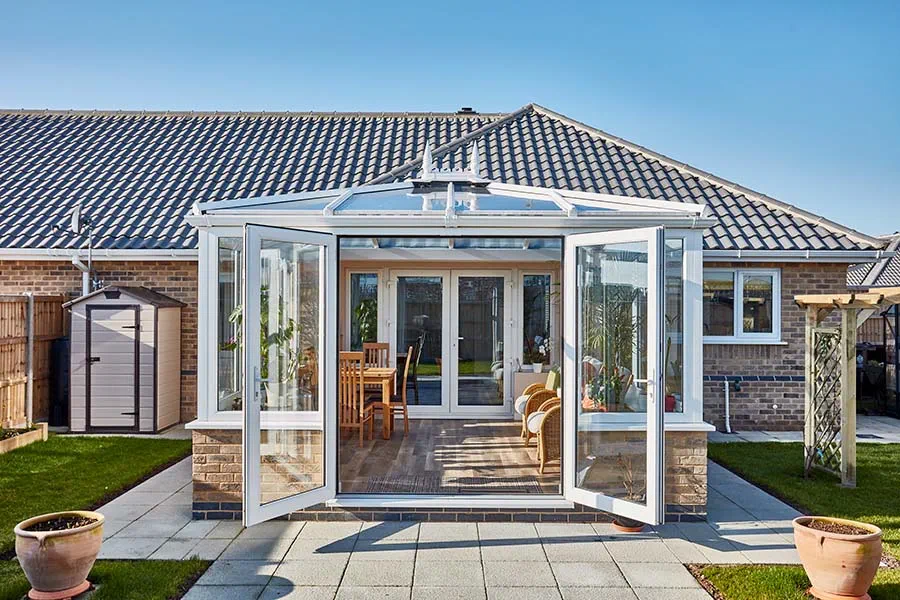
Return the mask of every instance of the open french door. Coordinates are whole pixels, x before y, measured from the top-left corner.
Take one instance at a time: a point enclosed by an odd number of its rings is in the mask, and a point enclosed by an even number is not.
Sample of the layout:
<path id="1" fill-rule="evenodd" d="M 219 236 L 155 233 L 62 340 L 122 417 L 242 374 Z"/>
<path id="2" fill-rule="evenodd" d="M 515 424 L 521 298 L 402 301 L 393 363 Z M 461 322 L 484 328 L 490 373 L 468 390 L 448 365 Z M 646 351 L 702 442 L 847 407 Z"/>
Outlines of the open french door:
<path id="1" fill-rule="evenodd" d="M 335 315 L 330 312 L 337 306 L 337 247 L 334 235 L 246 224 L 244 231 L 244 312 L 235 318 L 242 319 L 242 343 L 244 350 L 243 504 L 244 524 L 248 526 L 332 499 L 336 493 L 336 445 L 331 437 L 337 430 L 335 397 L 336 391 L 336 354 Z"/>
<path id="2" fill-rule="evenodd" d="M 568 235 L 565 240 L 564 319 L 564 418 L 563 481 L 565 498 L 598 509 L 649 524 L 659 524 L 664 518 L 663 482 L 664 430 L 663 374 L 664 292 L 661 258 L 665 242 L 662 227 L 619 231 Z"/>

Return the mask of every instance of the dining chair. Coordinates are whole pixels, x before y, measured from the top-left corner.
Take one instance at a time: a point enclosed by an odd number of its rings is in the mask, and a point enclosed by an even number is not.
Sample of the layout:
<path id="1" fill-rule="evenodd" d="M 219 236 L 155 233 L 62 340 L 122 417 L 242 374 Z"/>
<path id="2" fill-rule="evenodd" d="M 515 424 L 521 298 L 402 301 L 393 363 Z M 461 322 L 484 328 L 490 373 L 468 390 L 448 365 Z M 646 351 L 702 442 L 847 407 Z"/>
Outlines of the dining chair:
<path id="1" fill-rule="evenodd" d="M 537 457 L 540 473 L 543 474 L 547 463 L 551 461 L 560 459 L 561 453 L 561 403 L 557 397 L 546 402 L 532 417 L 531 421 L 535 422 L 537 438 Z"/>
<path id="2" fill-rule="evenodd" d="M 390 344 L 382 342 L 363 342 L 364 364 L 364 368 L 385 368 L 389 367 L 389 362 Z M 368 394 L 373 395 L 380 392 L 381 388 L 381 384 L 366 384 L 365 388 Z"/>
<path id="3" fill-rule="evenodd" d="M 424 331 L 416 340 L 411 348 L 414 355 L 411 366 L 410 382 L 412 383 L 414 390 L 415 405 L 419 405 L 418 371 L 418 368 L 426 336 Z"/>
<path id="4" fill-rule="evenodd" d="M 529 416 L 538 411 L 545 402 L 553 398 L 558 398 L 555 390 L 542 389 L 535 392 L 528 397 L 522 412 L 522 430 L 521 435 L 525 440 L 526 446 L 530 443 L 530 439 L 536 435 L 528 429 Z"/>
<path id="5" fill-rule="evenodd" d="M 369 430 L 369 439 L 374 439 L 374 409 L 371 404 L 367 405 L 365 401 L 363 372 L 364 362 L 364 352 L 339 352 L 339 393 L 340 415 L 340 427 L 342 431 L 346 429 L 359 429 L 359 446 L 363 448 L 364 430 L 367 423 Z"/>
<path id="6" fill-rule="evenodd" d="M 404 435 L 409 434 L 409 423 L 407 403 L 407 385 L 413 353 L 413 347 L 410 346 L 406 355 L 405 367 L 403 374 L 403 382 L 399 393 L 395 393 L 390 400 L 390 414 L 382 414 L 382 419 L 391 418 L 396 414 L 402 414 L 404 425 Z M 381 400 L 373 400 L 371 405 L 377 411 L 383 411 L 384 405 Z"/>

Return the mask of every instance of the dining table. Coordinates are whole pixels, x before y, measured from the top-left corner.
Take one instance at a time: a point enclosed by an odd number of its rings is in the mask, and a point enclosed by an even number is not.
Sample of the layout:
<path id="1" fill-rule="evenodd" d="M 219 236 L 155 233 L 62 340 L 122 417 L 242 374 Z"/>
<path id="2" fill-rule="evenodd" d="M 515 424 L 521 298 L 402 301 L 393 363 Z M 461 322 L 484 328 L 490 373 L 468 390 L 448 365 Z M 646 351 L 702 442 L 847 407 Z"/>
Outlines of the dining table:
<path id="1" fill-rule="evenodd" d="M 394 389 L 397 369 L 393 367 L 368 367 L 363 370 L 363 376 L 364 384 L 373 386 L 380 385 L 382 392 L 382 397 L 383 409 L 382 413 L 383 429 L 383 439 L 390 439 L 393 430 L 394 418 L 391 408 L 391 399 L 394 393 Z"/>

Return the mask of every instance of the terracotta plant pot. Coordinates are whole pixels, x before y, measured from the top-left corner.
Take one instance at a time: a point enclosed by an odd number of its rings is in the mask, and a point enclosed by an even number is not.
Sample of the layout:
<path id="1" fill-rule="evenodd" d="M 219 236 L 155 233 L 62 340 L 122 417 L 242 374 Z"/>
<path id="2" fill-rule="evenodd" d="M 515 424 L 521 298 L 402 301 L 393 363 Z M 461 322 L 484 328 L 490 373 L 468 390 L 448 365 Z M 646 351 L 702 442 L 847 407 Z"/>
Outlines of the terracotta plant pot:
<path id="1" fill-rule="evenodd" d="M 99 553 L 102 541 L 104 517 L 100 513 L 88 511 L 69 511 L 42 515 L 25 520 L 15 527 L 16 542 L 15 546 L 17 558 L 32 588 L 28 597 L 37 600 L 54 600 L 68 598 L 86 591 L 90 586 L 86 579 Z M 62 517 L 83 517 L 97 519 L 93 523 L 72 529 L 53 531 L 27 531 L 33 525 Z"/>
<path id="2" fill-rule="evenodd" d="M 808 593 L 823 600 L 854 599 L 865 600 L 870 598 L 868 592 L 879 566 L 882 554 L 882 532 L 878 527 L 860 522 L 836 518 L 807 516 L 794 519 L 793 523 L 795 542 L 803 567 L 812 584 Z M 851 526 L 871 532 L 867 534 L 855 535 L 835 533 L 813 529 L 807 526 L 813 520 Z"/>
<path id="3" fill-rule="evenodd" d="M 635 533 L 640 532 L 645 528 L 645 524 L 639 521 L 623 517 L 617 516 L 613 521 L 613 526 L 616 530 L 627 533 Z"/>

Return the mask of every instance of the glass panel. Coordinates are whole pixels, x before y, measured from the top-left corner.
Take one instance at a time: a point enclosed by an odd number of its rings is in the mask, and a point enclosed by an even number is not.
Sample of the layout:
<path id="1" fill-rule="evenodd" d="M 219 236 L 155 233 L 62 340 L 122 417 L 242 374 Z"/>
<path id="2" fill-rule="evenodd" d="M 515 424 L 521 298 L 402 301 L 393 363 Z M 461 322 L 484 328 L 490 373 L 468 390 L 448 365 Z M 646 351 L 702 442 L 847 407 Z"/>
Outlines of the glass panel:
<path id="1" fill-rule="evenodd" d="M 397 353 L 402 354 L 410 345 L 419 350 L 410 368 L 409 383 L 412 387 L 407 393 L 408 405 L 440 406 L 442 402 L 442 382 L 443 280 L 442 276 L 402 276 L 397 278 Z"/>
<path id="2" fill-rule="evenodd" d="M 681 413 L 684 409 L 683 402 L 683 371 L 684 367 L 683 322 L 684 307 L 683 256 L 683 239 L 670 239 L 665 242 L 665 350 L 664 354 L 665 376 L 665 411 Z"/>
<path id="3" fill-rule="evenodd" d="M 263 239 L 261 243 L 260 278 L 260 392 L 263 427 L 261 434 L 261 500 L 263 504 L 323 486 L 323 439 L 321 431 L 302 431 L 266 426 L 267 417 L 273 423 L 279 421 L 278 416 L 270 413 L 291 413 L 299 411 L 318 411 L 320 404 L 319 371 L 320 334 L 319 328 L 320 286 L 320 247 L 306 244 Z"/>
<path id="4" fill-rule="evenodd" d="M 773 333 L 773 275 L 744 273 L 743 278 L 742 300 L 743 306 L 743 333 Z"/>
<path id="5" fill-rule="evenodd" d="M 393 211 L 444 211 L 446 200 L 446 191 L 432 194 L 414 194 L 401 191 L 384 191 L 383 192 L 357 193 L 348 198 L 337 210 L 338 213 L 347 211 L 368 212 Z"/>
<path id="6" fill-rule="evenodd" d="M 458 328 L 459 332 L 458 347 L 458 405 L 463 406 L 493 406 L 504 405 L 504 277 L 477 277 L 459 276 L 458 281 Z"/>
<path id="7" fill-rule="evenodd" d="M 350 278 L 350 350 L 357 351 L 362 350 L 363 343 L 377 341 L 378 318 L 378 304 L 377 300 L 378 282 L 378 275 L 374 273 L 351 273 Z"/>
<path id="8" fill-rule="evenodd" d="M 525 275 L 523 290 L 523 353 L 522 362 L 523 366 L 539 363 L 544 364 L 551 364 L 550 322 L 551 318 L 551 277 L 548 273 L 540 275 Z"/>
<path id="9" fill-rule="evenodd" d="M 560 208 L 554 201 L 494 194 L 477 194 L 467 193 L 465 194 L 455 194 L 455 198 L 460 202 L 456 210 L 463 211 L 542 211 L 562 212 Z"/>
<path id="10" fill-rule="evenodd" d="M 734 299 L 735 295 L 734 274 L 730 272 L 708 272 L 704 274 L 703 293 L 703 310 L 704 336 L 734 336 Z"/>
<path id="11" fill-rule="evenodd" d="M 578 248 L 576 256 L 577 282 L 577 300 L 576 383 L 581 396 L 578 405 L 576 436 L 576 487 L 646 506 L 647 440 L 646 419 L 629 420 L 629 428 L 617 426 L 626 414 L 646 413 L 647 401 L 646 373 L 648 354 L 648 242 L 626 242 Z M 643 424 L 642 428 L 634 429 L 635 424 Z"/>
<path id="12" fill-rule="evenodd" d="M 242 315 L 242 254 L 243 240 L 239 238 L 221 237 L 218 241 L 218 270 L 217 349 L 217 406 L 220 411 L 242 410 L 243 376 L 241 349 L 239 341 Z"/>

